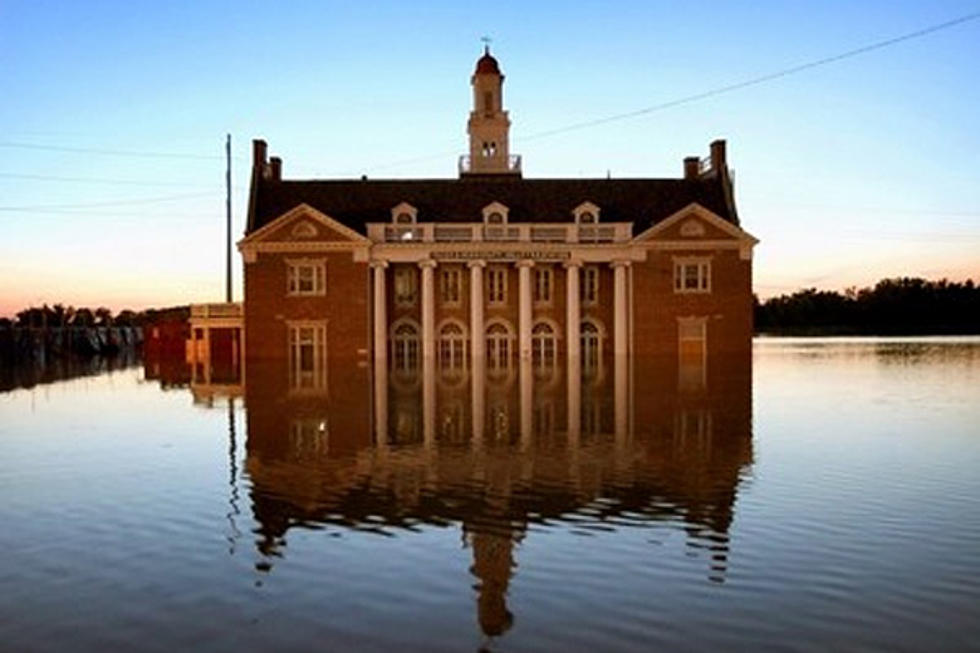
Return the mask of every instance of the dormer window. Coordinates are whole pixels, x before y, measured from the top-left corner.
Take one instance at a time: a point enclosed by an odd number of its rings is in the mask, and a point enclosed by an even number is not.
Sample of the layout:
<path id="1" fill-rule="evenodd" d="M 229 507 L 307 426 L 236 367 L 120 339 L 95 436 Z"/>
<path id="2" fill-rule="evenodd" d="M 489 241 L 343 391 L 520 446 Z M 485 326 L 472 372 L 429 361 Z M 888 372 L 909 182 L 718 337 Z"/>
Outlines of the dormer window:
<path id="1" fill-rule="evenodd" d="M 417 221 L 417 209 L 406 202 L 402 202 L 391 209 L 392 222 L 397 225 L 414 225 Z"/>
<path id="2" fill-rule="evenodd" d="M 508 208 L 504 205 L 498 202 L 493 202 L 482 209 L 484 224 L 497 226 L 507 224 L 508 220 Z"/>
<path id="3" fill-rule="evenodd" d="M 572 212 L 576 223 L 582 225 L 594 225 L 599 222 L 600 208 L 591 202 L 586 201 L 575 208 Z"/>

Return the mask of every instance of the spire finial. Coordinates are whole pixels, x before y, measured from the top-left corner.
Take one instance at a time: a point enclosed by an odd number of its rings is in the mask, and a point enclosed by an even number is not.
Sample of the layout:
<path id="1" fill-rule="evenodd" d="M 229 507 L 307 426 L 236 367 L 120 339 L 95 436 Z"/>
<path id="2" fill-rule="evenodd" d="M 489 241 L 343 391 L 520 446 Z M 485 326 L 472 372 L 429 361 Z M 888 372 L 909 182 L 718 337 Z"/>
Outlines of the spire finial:
<path id="1" fill-rule="evenodd" d="M 484 44 L 484 54 L 489 56 L 490 52 L 490 44 L 493 40 L 487 35 L 483 35 L 480 39 Z"/>

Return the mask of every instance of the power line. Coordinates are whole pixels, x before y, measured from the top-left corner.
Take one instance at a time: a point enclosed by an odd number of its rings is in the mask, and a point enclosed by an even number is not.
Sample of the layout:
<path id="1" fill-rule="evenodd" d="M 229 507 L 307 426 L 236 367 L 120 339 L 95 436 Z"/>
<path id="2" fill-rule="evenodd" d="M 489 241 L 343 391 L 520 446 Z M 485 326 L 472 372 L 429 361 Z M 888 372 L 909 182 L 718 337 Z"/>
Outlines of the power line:
<path id="1" fill-rule="evenodd" d="M 16 207 L 8 207 L 0 206 L 0 211 L 33 212 L 56 211 L 68 209 L 78 209 L 147 204 L 205 197 L 214 197 L 216 193 L 208 192 L 206 193 L 195 193 L 140 199 L 93 203 L 34 206 Z"/>
<path id="2" fill-rule="evenodd" d="M 0 141 L 0 147 L 7 148 L 29 149 L 86 154 L 94 154 L 108 156 L 148 158 L 159 158 L 205 160 L 224 160 L 225 156 L 215 155 L 206 155 L 181 153 L 107 149 L 45 145 L 21 142 Z"/>
<path id="3" fill-rule="evenodd" d="M 795 74 L 888 47 L 960 25 L 980 18 L 980 12 L 973 12 L 945 22 L 929 26 L 895 37 L 879 41 L 840 53 L 832 55 L 756 77 L 636 110 L 589 120 L 531 134 L 515 140 L 522 141 L 536 140 L 559 134 L 640 116 L 721 95 L 782 78 Z M 441 158 L 445 154 L 435 154 L 399 160 L 366 168 L 368 170 L 378 170 Z"/>
<path id="4" fill-rule="evenodd" d="M 876 42 L 850 50 L 753 78 L 659 104 L 627 112 L 590 120 L 536 133 L 523 138 L 523 140 L 532 140 L 647 114 L 746 88 L 840 61 L 928 35 L 943 30 L 980 18 L 980 12 L 975 12 L 948 21 L 923 28 L 895 37 Z"/>
<path id="5" fill-rule="evenodd" d="M 101 184 L 127 186 L 164 187 L 178 187 L 219 188 L 219 183 L 207 184 L 180 182 L 152 181 L 132 180 L 109 178 L 79 177 L 13 173 L 0 172 L 0 178 L 27 180 Z"/>

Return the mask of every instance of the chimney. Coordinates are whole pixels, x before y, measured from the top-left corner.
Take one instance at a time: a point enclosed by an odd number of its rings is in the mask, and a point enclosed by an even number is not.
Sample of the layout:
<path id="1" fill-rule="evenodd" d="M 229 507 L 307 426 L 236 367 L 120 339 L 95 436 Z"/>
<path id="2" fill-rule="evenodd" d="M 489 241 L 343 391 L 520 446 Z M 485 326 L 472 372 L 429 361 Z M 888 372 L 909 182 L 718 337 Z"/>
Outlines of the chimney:
<path id="1" fill-rule="evenodd" d="M 700 160 L 698 156 L 685 157 L 683 161 L 684 165 L 684 179 L 690 180 L 698 178 L 700 169 Z"/>
<path id="2" fill-rule="evenodd" d="M 280 157 L 270 157 L 271 181 L 282 181 L 282 161 Z"/>
<path id="3" fill-rule="evenodd" d="M 710 144 L 710 151 L 713 171 L 723 170 L 727 168 L 726 153 L 726 141 L 722 139 L 717 139 Z"/>
<path id="4" fill-rule="evenodd" d="M 266 163 L 267 149 L 267 143 L 261 139 L 253 139 L 253 168 L 260 169 L 264 168 Z"/>

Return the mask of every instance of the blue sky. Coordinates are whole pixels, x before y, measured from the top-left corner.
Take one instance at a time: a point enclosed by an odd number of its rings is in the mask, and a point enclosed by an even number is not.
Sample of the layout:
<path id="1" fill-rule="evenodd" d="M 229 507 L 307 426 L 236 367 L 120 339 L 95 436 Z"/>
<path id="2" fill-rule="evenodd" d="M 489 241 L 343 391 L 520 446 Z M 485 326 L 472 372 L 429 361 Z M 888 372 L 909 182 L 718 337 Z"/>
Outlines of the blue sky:
<path id="1" fill-rule="evenodd" d="M 980 110 L 980 20 L 760 85 L 624 120 L 539 138 L 548 130 L 653 106 L 770 73 L 980 11 L 976 2 L 680 2 L 508 3 L 271 3 L 15 2 L 0 3 L 0 126 L 0 316 L 39 302 L 142 307 L 221 299 L 223 292 L 224 134 L 233 136 L 235 237 L 240 237 L 246 206 L 250 140 L 261 136 L 283 160 L 285 177 L 453 177 L 456 155 L 465 151 L 470 74 L 486 33 L 506 75 L 505 100 L 512 117 L 512 150 L 524 156 L 525 176 L 679 177 L 683 156 L 706 153 L 711 139 L 727 138 L 743 226 L 761 239 L 755 262 L 756 291 L 765 296 L 806 286 L 833 288 L 869 284 L 883 276 L 980 277 L 980 132 L 976 123 Z M 43 149 L 47 147 L 136 152 L 140 157 Z"/>

